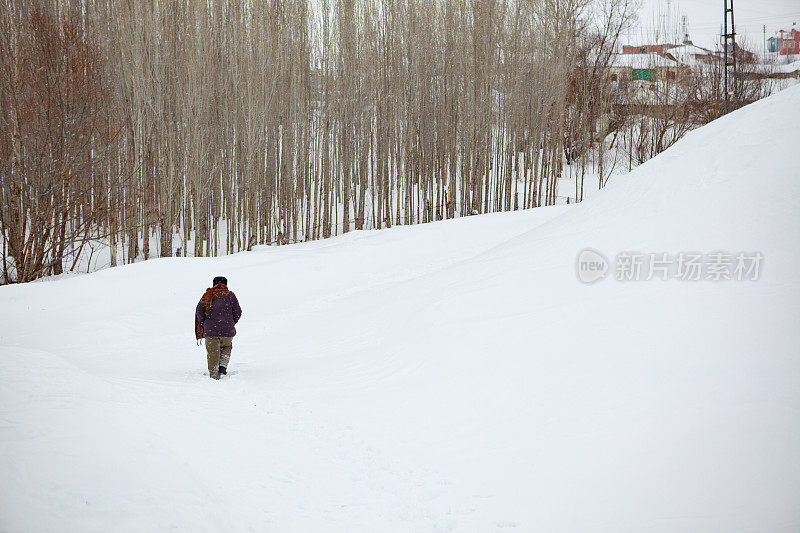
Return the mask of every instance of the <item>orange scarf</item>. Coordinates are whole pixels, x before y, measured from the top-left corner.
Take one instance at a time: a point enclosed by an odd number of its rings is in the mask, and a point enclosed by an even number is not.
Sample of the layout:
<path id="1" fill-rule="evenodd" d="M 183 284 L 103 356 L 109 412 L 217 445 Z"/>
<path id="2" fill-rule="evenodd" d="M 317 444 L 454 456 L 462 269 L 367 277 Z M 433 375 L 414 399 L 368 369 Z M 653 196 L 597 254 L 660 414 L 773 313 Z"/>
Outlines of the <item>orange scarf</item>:
<path id="1" fill-rule="evenodd" d="M 204 303 L 206 317 L 210 312 L 212 303 L 214 299 L 222 298 L 229 295 L 231 291 L 229 291 L 226 285 L 220 283 L 213 286 L 212 288 L 208 288 L 201 299 L 201 302 Z"/>

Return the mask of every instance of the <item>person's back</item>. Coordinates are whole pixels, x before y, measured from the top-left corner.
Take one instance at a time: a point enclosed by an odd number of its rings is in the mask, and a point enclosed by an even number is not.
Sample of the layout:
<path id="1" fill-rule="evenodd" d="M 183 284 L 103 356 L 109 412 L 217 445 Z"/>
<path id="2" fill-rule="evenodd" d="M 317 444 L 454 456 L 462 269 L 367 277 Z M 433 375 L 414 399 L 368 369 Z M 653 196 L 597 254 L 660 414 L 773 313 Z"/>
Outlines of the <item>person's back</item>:
<path id="1" fill-rule="evenodd" d="M 228 289 L 226 277 L 219 276 L 214 278 L 212 287 L 207 289 L 196 308 L 195 319 L 196 338 L 205 338 L 209 376 L 214 379 L 219 379 L 221 374 L 226 374 L 232 349 L 232 338 L 236 335 L 235 325 L 241 317 L 242 312 L 235 294 Z"/>

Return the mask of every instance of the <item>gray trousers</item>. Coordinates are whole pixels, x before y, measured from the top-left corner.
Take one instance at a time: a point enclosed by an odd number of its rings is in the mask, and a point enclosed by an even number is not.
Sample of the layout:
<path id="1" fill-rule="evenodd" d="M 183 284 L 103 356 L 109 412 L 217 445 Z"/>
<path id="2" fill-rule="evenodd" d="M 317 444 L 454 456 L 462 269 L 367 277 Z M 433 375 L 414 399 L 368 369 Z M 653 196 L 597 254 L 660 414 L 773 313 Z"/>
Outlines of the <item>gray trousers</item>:
<path id="1" fill-rule="evenodd" d="M 220 379 L 219 369 L 220 365 L 227 368 L 230 359 L 232 348 L 232 337 L 205 337 L 205 343 L 207 354 L 208 369 L 211 378 L 216 379 Z"/>

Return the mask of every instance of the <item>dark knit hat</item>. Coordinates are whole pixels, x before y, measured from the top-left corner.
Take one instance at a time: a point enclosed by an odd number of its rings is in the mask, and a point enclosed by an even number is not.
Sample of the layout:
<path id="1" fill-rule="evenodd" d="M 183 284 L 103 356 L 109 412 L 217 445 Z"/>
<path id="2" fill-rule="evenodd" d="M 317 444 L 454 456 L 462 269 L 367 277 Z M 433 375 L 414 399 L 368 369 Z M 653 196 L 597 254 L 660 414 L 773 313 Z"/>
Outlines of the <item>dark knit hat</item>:
<path id="1" fill-rule="evenodd" d="M 223 276 L 218 276 L 213 279 L 213 285 L 222 284 L 227 285 L 227 278 Z"/>

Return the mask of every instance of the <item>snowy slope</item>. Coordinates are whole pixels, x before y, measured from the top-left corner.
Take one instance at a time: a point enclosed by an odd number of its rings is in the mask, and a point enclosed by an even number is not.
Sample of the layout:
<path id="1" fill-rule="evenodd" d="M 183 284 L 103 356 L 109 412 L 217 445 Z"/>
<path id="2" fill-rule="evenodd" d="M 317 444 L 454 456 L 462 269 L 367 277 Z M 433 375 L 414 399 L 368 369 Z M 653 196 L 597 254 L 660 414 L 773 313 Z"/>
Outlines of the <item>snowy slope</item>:
<path id="1" fill-rule="evenodd" d="M 797 532 L 800 528 L 800 257 L 800 188 L 794 137 L 775 133 L 792 131 L 800 119 L 800 87 L 793 87 L 698 130 L 585 203 L 353 234 L 331 240 L 208 259 L 160 259 L 67 279 L 0 288 L 0 531 L 493 531 L 501 528 L 553 532 Z M 612 257 L 621 252 L 761 252 L 765 259 L 759 281 L 602 281 L 588 286 L 576 280 L 575 257 L 587 246 Z M 190 315 L 206 284 L 215 275 L 226 274 L 245 311 L 234 346 L 230 377 L 216 383 L 204 376 L 204 349 L 194 346 Z"/>

